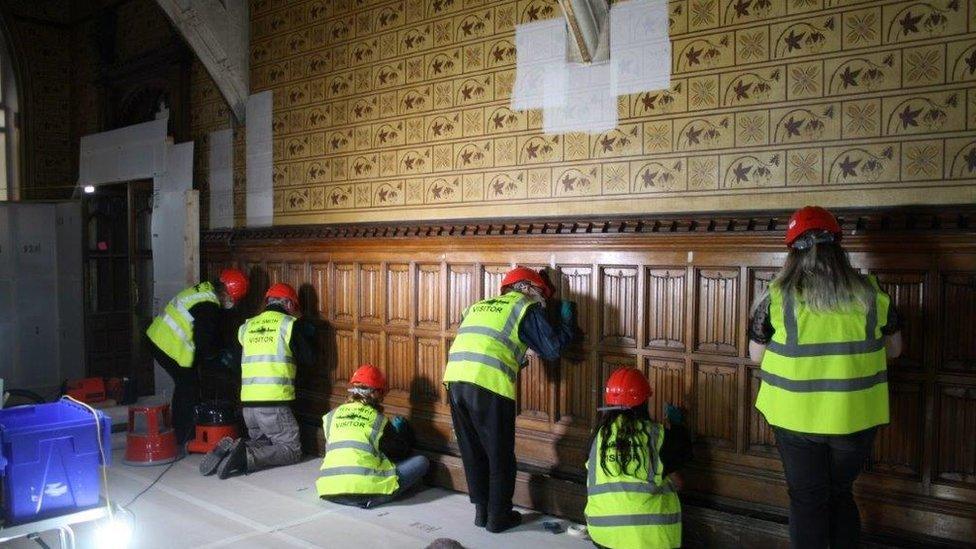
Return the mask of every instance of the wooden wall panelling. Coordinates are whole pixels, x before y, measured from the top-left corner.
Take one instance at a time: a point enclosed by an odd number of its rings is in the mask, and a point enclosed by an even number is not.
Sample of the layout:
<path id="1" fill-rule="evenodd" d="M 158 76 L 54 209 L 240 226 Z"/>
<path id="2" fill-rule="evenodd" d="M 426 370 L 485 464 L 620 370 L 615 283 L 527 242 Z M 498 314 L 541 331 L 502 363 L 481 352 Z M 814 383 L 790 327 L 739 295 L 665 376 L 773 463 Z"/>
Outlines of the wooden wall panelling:
<path id="1" fill-rule="evenodd" d="M 544 365 L 534 358 L 519 382 L 518 455 L 523 465 L 556 471 L 565 478 L 581 479 L 587 440 L 607 376 L 617 366 L 636 366 L 646 372 L 655 388 L 650 413 L 660 419 L 664 401 L 684 405 L 697 440 L 696 461 L 689 470 L 689 484 L 702 497 L 730 497 L 782 508 L 787 500 L 773 433 L 754 407 L 758 366 L 748 360 L 746 329 L 751 305 L 784 259 L 780 233 L 752 233 L 754 227 L 774 227 L 780 221 L 703 223 L 680 221 L 637 224 L 577 224 L 589 233 L 445 237 L 451 229 L 417 228 L 407 237 L 387 238 L 374 235 L 395 229 L 373 228 L 356 235 L 282 237 L 291 229 L 267 229 L 267 236 L 235 237 L 233 249 L 213 240 L 204 246 L 207 270 L 234 263 L 256 271 L 255 293 L 277 273 L 292 282 L 303 269 L 330 327 L 325 337 L 323 371 L 300 383 L 298 408 L 304 420 L 319 423 L 318 414 L 345 397 L 345 381 L 360 362 L 372 359 L 387 370 L 392 389 L 388 402 L 393 413 L 406 413 L 417 423 L 423 448 L 455 453 L 442 379 L 448 349 L 463 310 L 481 294 L 491 295 L 505 269 L 515 263 L 535 266 L 555 261 L 559 296 L 576 301 L 586 340 L 570 349 L 560 364 Z M 942 218 L 929 226 L 940 238 L 914 238 L 911 228 L 898 233 L 870 214 L 841 221 L 855 235 L 845 241 L 856 265 L 878 275 L 905 320 L 906 358 L 891 365 L 891 424 L 879 432 L 872 461 L 856 488 L 870 512 L 865 516 L 868 529 L 905 530 L 970 540 L 976 506 L 976 351 L 973 346 L 976 319 L 976 239 L 946 231 L 956 217 Z M 866 226 L 884 229 L 868 238 L 860 235 Z M 643 225 L 661 233 L 636 234 Z"/>

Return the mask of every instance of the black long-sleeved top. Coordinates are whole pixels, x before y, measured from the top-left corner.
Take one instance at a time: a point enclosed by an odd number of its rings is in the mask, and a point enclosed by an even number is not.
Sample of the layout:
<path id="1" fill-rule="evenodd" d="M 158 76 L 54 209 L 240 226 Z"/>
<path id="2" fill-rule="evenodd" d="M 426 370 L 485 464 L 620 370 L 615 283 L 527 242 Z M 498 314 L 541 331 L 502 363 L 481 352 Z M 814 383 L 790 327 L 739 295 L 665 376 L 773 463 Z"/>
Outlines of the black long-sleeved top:
<path id="1" fill-rule="evenodd" d="M 188 311 L 193 318 L 193 342 L 195 346 L 194 367 L 209 363 L 216 359 L 219 351 L 224 347 L 219 327 L 222 311 L 218 303 L 202 302 L 191 307 Z"/>
<path id="2" fill-rule="evenodd" d="M 546 315 L 546 310 L 540 303 L 530 305 L 519 326 L 519 337 L 527 346 L 544 360 L 555 360 L 559 358 L 563 349 L 573 341 L 575 334 L 575 327 L 562 322 L 556 329 L 551 325 Z"/>
<path id="3" fill-rule="evenodd" d="M 692 445 L 690 434 L 685 426 L 672 424 L 669 428 L 665 429 L 665 435 L 659 455 L 662 463 L 663 473 L 665 477 L 669 474 L 682 468 L 685 464 L 691 460 L 693 456 Z"/>

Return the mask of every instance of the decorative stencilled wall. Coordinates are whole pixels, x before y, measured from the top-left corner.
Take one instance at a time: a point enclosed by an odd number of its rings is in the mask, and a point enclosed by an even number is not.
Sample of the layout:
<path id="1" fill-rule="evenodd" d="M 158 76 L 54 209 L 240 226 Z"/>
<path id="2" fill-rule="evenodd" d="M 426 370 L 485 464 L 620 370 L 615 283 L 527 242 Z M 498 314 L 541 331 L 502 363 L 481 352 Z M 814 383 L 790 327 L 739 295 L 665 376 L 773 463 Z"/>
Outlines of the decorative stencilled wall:
<path id="1" fill-rule="evenodd" d="M 561 15 L 555 0 L 252 0 L 251 91 L 274 90 L 275 224 L 523 215 L 716 210 L 792 207 L 811 201 L 833 206 L 974 202 L 976 191 L 976 0 L 678 0 L 670 3 L 673 78 L 670 90 L 619 97 L 620 126 L 604 134 L 542 135 L 540 111 L 514 112 L 508 108 L 514 76 L 514 25 Z M 194 128 L 198 136 L 228 124 L 228 111 L 205 74 L 194 80 Z M 235 183 L 237 216 L 243 215 L 243 155 L 238 139 Z"/>

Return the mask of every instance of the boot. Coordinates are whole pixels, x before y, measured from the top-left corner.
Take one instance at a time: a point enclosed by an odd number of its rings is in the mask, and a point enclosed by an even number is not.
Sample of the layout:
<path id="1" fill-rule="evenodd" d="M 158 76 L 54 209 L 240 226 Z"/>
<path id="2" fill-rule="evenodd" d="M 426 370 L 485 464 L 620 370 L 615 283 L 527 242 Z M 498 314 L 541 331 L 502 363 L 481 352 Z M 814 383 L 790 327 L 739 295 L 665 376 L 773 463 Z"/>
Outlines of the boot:
<path id="1" fill-rule="evenodd" d="M 486 530 L 492 533 L 499 533 L 522 524 L 522 515 L 518 511 L 510 510 L 507 514 L 499 515 L 490 515 L 487 519 Z"/>
<path id="2" fill-rule="evenodd" d="M 243 440 L 237 440 L 234 444 L 225 458 L 221 462 L 216 472 L 221 480 L 247 473 L 247 454 L 246 447 Z"/>
<path id="3" fill-rule="evenodd" d="M 223 437 L 217 444 L 200 462 L 199 469 L 201 475 L 206 476 L 214 474 L 217 470 L 220 464 L 230 451 L 234 444 L 234 439 L 227 437 Z"/>

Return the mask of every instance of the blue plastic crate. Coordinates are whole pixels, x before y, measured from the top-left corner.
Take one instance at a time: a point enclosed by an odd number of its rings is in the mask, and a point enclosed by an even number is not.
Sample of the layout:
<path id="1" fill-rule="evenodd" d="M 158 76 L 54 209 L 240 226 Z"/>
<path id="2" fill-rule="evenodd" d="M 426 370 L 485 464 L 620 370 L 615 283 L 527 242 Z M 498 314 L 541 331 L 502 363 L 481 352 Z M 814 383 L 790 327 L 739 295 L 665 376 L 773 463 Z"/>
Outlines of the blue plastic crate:
<path id="1" fill-rule="evenodd" d="M 19 523 L 71 512 L 98 505 L 101 485 L 99 470 L 101 459 L 97 441 L 94 418 L 89 410 L 73 402 L 62 400 L 54 403 L 23 406 L 0 410 L 0 466 L 2 471 L 4 519 L 9 523 Z M 111 419 L 102 412 L 98 412 L 105 458 L 111 463 Z"/>

